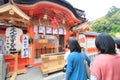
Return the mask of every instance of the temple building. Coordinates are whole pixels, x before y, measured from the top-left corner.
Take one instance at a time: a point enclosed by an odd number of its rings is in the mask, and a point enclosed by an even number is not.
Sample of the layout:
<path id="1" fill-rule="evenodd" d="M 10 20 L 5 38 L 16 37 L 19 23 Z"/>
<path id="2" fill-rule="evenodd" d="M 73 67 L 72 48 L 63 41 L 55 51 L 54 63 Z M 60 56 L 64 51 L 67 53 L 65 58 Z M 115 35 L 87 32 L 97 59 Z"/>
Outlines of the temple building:
<path id="1" fill-rule="evenodd" d="M 9 71 L 13 71 L 14 69 L 14 58 L 10 55 L 8 54 L 16 54 L 17 51 L 18 55 L 18 69 L 25 69 L 28 65 L 37 66 L 44 64 L 45 63 L 37 62 L 36 61 L 38 58 L 42 59 L 43 55 L 49 56 L 51 54 L 57 54 L 61 55 L 64 54 L 64 53 L 66 42 L 70 36 L 73 32 L 72 30 L 76 27 L 78 27 L 76 28 L 75 32 L 79 33 L 79 31 L 83 32 L 87 30 L 90 30 L 90 27 L 85 27 L 80 25 L 85 24 L 86 24 L 87 20 L 85 17 L 85 15 L 84 11 L 73 7 L 68 1 L 64 0 L 0 0 L 0 41 L 1 39 L 0 48 L 0 53 L 6 54 L 5 57 L 5 61 L 10 63 L 9 66 Z M 59 59 L 62 59 L 60 56 Z M 79 29 L 78 31 L 77 28 Z M 7 48 L 6 46 L 7 44 Z"/>

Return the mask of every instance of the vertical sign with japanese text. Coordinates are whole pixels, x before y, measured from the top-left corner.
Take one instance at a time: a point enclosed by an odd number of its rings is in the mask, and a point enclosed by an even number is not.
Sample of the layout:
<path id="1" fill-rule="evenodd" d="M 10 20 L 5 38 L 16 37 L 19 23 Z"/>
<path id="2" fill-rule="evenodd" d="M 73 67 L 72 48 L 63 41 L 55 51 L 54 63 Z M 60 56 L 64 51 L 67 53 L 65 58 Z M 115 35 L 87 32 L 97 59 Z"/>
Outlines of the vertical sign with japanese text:
<path id="1" fill-rule="evenodd" d="M 22 57 L 23 58 L 29 57 L 29 53 L 28 44 L 29 46 L 28 42 L 29 38 L 27 34 L 26 36 L 24 33 L 22 40 L 23 38 L 22 43 L 22 55 L 21 53 Z"/>

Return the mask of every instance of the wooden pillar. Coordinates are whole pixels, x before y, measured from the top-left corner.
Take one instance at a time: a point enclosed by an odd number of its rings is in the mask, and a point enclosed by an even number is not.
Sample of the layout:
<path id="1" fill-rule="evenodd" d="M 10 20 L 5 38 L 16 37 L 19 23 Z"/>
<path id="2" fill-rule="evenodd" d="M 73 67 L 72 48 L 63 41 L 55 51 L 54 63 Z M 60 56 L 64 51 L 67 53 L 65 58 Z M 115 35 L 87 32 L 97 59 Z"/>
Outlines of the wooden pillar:
<path id="1" fill-rule="evenodd" d="M 64 38 L 64 42 L 65 46 L 64 44 L 64 50 L 66 46 L 66 41 L 69 39 L 71 32 L 69 29 L 66 29 L 66 34 Z"/>
<path id="2" fill-rule="evenodd" d="M 30 51 L 31 55 L 31 58 L 29 58 L 29 63 L 30 65 L 34 65 L 34 60 L 35 56 L 34 49 L 35 45 L 34 47 L 34 26 L 32 25 L 33 26 L 29 26 L 28 29 L 29 38 L 32 38 L 33 39 L 33 43 L 30 43 L 29 46 L 31 49 L 31 53 Z"/>

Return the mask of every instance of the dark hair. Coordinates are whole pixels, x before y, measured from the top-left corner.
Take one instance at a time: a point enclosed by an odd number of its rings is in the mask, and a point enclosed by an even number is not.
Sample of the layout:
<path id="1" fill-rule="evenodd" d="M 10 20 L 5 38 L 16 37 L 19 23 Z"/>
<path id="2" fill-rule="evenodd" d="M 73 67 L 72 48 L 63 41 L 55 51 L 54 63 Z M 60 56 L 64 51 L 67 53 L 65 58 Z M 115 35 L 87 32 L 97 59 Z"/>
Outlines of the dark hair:
<path id="1" fill-rule="evenodd" d="M 67 44 L 65 47 L 69 49 L 69 45 Z"/>
<path id="2" fill-rule="evenodd" d="M 70 38 L 68 41 L 68 45 L 71 52 L 77 51 L 75 52 L 81 52 L 81 48 L 78 42 L 75 38 Z"/>
<path id="3" fill-rule="evenodd" d="M 117 40 L 114 40 L 117 46 L 117 48 L 119 48 L 120 50 L 120 39 L 115 39 Z"/>
<path id="4" fill-rule="evenodd" d="M 68 40 L 66 40 L 66 46 L 65 47 L 69 49 Z"/>
<path id="5" fill-rule="evenodd" d="M 76 33 L 74 32 L 69 36 L 74 37 L 76 36 Z"/>
<path id="6" fill-rule="evenodd" d="M 98 35 L 95 41 L 95 44 L 97 48 L 100 52 L 100 54 L 116 54 L 115 49 L 115 43 L 113 39 L 110 35 L 106 33 L 101 33 L 103 34 Z"/>

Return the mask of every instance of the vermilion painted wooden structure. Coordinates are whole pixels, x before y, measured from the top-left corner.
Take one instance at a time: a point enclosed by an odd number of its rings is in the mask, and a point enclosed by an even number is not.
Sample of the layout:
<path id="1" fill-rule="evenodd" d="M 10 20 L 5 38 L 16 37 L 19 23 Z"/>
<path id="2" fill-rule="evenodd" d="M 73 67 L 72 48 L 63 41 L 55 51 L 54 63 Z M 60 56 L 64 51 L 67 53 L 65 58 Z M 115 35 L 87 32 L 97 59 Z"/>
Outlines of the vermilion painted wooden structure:
<path id="1" fill-rule="evenodd" d="M 30 38 L 34 40 L 35 34 L 34 29 L 34 25 L 41 26 L 39 25 L 49 26 L 49 23 L 51 26 L 49 27 L 51 27 L 56 24 L 53 24 L 50 22 L 54 21 L 54 17 L 59 25 L 60 26 L 64 26 L 64 27 L 66 31 L 66 35 L 64 35 L 64 46 L 62 47 L 65 47 L 66 43 L 66 41 L 72 33 L 71 29 L 75 26 L 77 26 L 85 22 L 86 22 L 86 20 L 85 15 L 83 10 L 80 10 L 75 8 L 68 2 L 64 0 L 14 0 L 12 1 L 4 0 L 1 3 L 0 9 L 4 7 L 5 5 L 9 5 L 9 4 L 13 6 L 18 8 L 22 14 L 23 11 L 24 15 L 24 16 L 17 14 L 18 10 L 13 9 L 13 13 L 14 12 L 11 16 L 10 10 L 9 10 L 5 12 L 0 12 L 0 22 L 5 24 L 2 25 L 4 26 L 0 26 L 0 34 L 5 34 L 5 31 L 8 26 L 4 25 L 7 24 L 9 24 L 9 20 L 12 20 L 13 22 L 12 24 L 16 26 L 17 27 L 21 28 L 22 30 L 27 31 Z M 27 64 L 35 66 L 38 65 L 34 63 L 35 55 L 36 44 L 32 43 L 28 46 L 32 48 L 31 57 L 32 58 L 26 58 L 24 59 L 19 56 L 18 63 L 18 68 L 20 69 L 25 68 Z M 13 69 L 13 65 L 14 61 L 12 57 L 8 55 L 6 57 L 6 61 L 11 63 L 9 68 L 11 72 Z M 25 15 L 29 17 L 30 18 L 29 20 L 25 19 Z M 59 41 L 59 34 L 58 35 L 54 35 L 58 38 Z M 43 18 L 46 17 L 47 15 L 47 18 Z M 57 25 L 56 27 L 58 27 Z"/>

